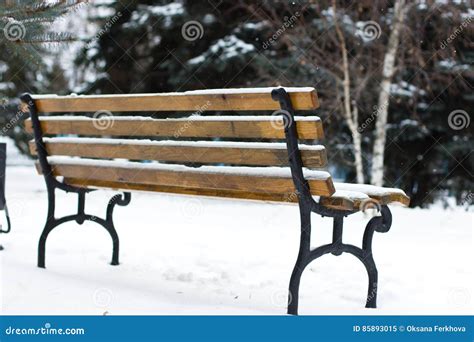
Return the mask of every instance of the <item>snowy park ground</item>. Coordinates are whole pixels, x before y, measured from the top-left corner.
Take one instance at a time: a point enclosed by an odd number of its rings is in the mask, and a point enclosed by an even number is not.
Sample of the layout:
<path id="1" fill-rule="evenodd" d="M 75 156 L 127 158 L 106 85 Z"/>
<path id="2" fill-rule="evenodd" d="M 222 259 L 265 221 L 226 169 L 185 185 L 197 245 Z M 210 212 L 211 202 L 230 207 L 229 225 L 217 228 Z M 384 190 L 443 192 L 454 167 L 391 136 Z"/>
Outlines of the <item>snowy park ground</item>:
<path id="1" fill-rule="evenodd" d="M 108 315 L 131 314 L 158 315 L 162 314 L 275 315 L 285 314 L 288 280 L 298 252 L 299 234 L 299 215 L 297 206 L 291 205 L 133 192 L 130 206 L 115 208 L 115 222 L 120 238 L 120 266 L 109 266 L 112 250 L 111 239 L 104 229 L 93 223 L 85 223 L 82 227 L 71 222 L 51 232 L 47 246 L 46 269 L 36 268 L 37 243 L 46 217 L 47 197 L 43 180 L 30 164 L 7 167 L 7 195 L 13 223 L 12 234 L 0 235 L 4 251 L 0 252 L 1 304 L 2 313 L 11 315 L 62 314 Z M 345 254 L 339 257 L 327 255 L 309 265 L 302 278 L 300 301 L 300 314 L 473 314 L 473 215 L 461 208 L 446 209 L 434 205 L 431 209 L 409 209 L 392 206 L 394 219 L 391 231 L 385 234 L 376 233 L 373 242 L 374 255 L 379 271 L 378 309 L 364 309 L 367 286 L 367 275 L 364 267 L 355 257 Z M 360 245 L 364 227 L 369 218 L 357 213 L 346 221 L 344 242 Z M 313 215 L 313 246 L 331 242 L 332 220 Z M 114 192 L 100 191 L 90 194 L 86 204 L 86 212 L 104 216 L 107 201 Z M 76 195 L 59 193 L 57 216 L 74 212 L 76 208 Z"/>

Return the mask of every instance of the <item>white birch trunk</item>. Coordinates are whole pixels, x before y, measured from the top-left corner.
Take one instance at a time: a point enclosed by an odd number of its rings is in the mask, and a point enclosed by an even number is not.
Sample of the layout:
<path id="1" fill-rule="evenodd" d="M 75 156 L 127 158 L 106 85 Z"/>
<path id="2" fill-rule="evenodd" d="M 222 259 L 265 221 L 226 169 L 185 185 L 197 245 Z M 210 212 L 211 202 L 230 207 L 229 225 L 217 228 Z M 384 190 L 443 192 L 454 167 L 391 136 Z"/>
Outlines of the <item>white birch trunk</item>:
<path id="1" fill-rule="evenodd" d="M 351 103 L 353 108 L 351 108 L 350 81 L 350 78 L 348 56 L 347 49 L 344 36 L 338 22 L 337 18 L 336 1 L 333 0 L 334 18 L 335 27 L 338 38 L 340 44 L 343 62 L 343 69 L 344 77 L 343 81 L 344 97 L 344 106 L 343 110 L 345 119 L 351 133 L 353 142 L 354 164 L 356 172 L 357 183 L 364 183 L 363 165 L 362 154 L 361 136 L 358 130 L 358 110 L 355 102 Z"/>
<path id="2" fill-rule="evenodd" d="M 388 44 L 384 60 L 380 93 L 378 101 L 377 114 L 373 151 L 371 175 L 371 183 L 378 186 L 383 186 L 384 168 L 384 155 L 386 140 L 386 128 L 388 113 L 390 90 L 390 86 L 395 70 L 395 63 L 399 42 L 400 31 L 403 23 L 407 6 L 405 0 L 397 0 L 394 6 L 394 14 L 393 25 Z"/>

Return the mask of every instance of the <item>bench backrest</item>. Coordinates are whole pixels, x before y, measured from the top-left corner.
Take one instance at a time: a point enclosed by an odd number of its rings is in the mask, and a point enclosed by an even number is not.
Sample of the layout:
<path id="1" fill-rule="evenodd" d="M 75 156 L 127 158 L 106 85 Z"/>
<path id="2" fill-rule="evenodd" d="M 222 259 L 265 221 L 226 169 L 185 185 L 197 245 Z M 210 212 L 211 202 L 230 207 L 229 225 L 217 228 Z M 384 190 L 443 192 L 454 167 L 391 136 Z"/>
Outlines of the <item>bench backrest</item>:
<path id="1" fill-rule="evenodd" d="M 154 161 L 185 164 L 189 163 L 240 166 L 289 166 L 286 143 L 274 141 L 285 139 L 286 117 L 281 113 L 280 104 L 271 97 L 272 88 L 257 88 L 253 89 L 227 89 L 158 94 L 68 96 L 45 95 L 32 96 L 38 113 L 95 113 L 91 116 L 39 116 L 42 136 L 57 136 L 43 140 L 48 156 L 66 156 L 110 160 L 119 158 L 136 161 Z M 299 140 L 309 142 L 323 138 L 322 122 L 316 115 L 294 117 Z M 315 110 L 319 105 L 314 88 L 285 88 L 290 97 L 294 110 Z M 317 169 L 325 167 L 327 162 L 326 151 L 322 145 L 301 144 L 300 148 L 303 165 L 308 168 Z M 151 112 L 193 112 L 190 117 L 157 119 L 134 112 Z M 330 178 L 320 187 L 316 185 L 312 191 L 314 195 L 330 195 L 335 191 Z M 234 111 L 275 111 L 272 115 L 248 116 L 235 115 Z M 229 112 L 224 116 L 200 116 L 207 111 Z M 26 120 L 26 131 L 33 133 L 32 120 Z M 32 154 L 37 155 L 37 145 L 31 140 L 30 149 Z M 131 113 L 120 117 L 111 113 Z M 88 172 L 85 167 L 81 174 L 85 176 Z"/>

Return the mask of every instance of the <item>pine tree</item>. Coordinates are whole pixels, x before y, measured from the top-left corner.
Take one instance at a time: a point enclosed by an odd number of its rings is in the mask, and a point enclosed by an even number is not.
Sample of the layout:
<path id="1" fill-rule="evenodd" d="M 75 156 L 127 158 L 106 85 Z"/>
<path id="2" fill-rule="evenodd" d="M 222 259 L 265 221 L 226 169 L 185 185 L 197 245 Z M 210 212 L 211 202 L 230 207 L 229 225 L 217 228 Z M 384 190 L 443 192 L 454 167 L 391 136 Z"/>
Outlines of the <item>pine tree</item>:
<path id="1" fill-rule="evenodd" d="M 104 24 L 112 23 L 98 40 L 92 40 L 86 47 L 88 51 L 82 54 L 79 66 L 95 68 L 101 77 L 89 84 L 84 85 L 84 91 L 111 93 L 175 91 L 212 87 L 255 85 L 256 65 L 249 63 L 255 56 L 255 47 L 246 41 L 245 32 L 238 30 L 239 25 L 244 22 L 244 13 L 229 12 L 229 9 L 235 6 L 235 2 L 230 0 L 214 1 L 220 5 L 217 10 L 213 1 L 187 1 L 177 2 L 140 0 L 131 2 L 127 1 L 119 1 L 109 5 L 116 13 L 108 18 L 101 18 Z"/>
<path id="2" fill-rule="evenodd" d="M 321 102 L 317 114 L 323 118 L 326 135 L 324 143 L 329 150 L 331 170 L 335 178 L 350 182 L 354 181 L 352 140 L 350 132 L 341 115 L 340 54 L 335 33 L 330 0 L 312 1 L 301 0 L 289 1 L 218 0 L 199 1 L 183 0 L 174 2 L 166 1 L 137 0 L 133 1 L 118 1 L 109 5 L 116 13 L 109 18 L 100 18 L 104 26 L 111 23 L 99 38 L 90 42 L 78 63 L 78 68 L 96 69 L 97 78 L 81 87 L 85 93 L 124 93 L 178 91 L 203 88 L 274 86 L 316 86 Z M 443 190 L 463 201 L 471 187 L 474 167 L 472 149 L 472 124 L 461 130 L 453 130 L 448 124 L 448 114 L 457 109 L 473 108 L 472 85 L 473 58 L 469 48 L 472 41 L 472 29 L 461 25 L 472 23 L 467 3 L 426 5 L 413 3 L 405 27 L 399 51 L 400 71 L 393 79 L 390 101 L 385 164 L 385 185 L 404 188 L 412 198 L 412 206 L 426 205 Z M 353 79 L 351 93 L 355 99 L 358 110 L 366 170 L 370 169 L 371 151 L 378 95 L 380 88 L 380 72 L 391 23 L 393 2 L 384 0 L 377 2 L 364 2 L 350 7 L 340 0 L 338 14 L 351 57 L 350 72 Z M 458 32 L 455 39 L 446 47 L 439 46 L 452 32 Z M 380 35 L 371 36 L 370 25 L 375 21 L 380 27 Z M 453 68 L 442 68 L 451 59 L 455 60 Z"/>
<path id="3" fill-rule="evenodd" d="M 71 41 L 73 38 L 70 33 L 58 32 L 48 32 L 47 29 L 55 20 L 88 1 L 84 0 L 63 0 L 47 1 L 25 0 L 8 0 L 0 4 L 0 31 L 3 33 L 2 42 L 3 47 L 16 57 L 20 57 L 28 61 L 37 63 L 41 63 L 41 48 L 49 44 Z"/>
<path id="4" fill-rule="evenodd" d="M 38 1 L 26 0 L 16 1 L 8 0 L 0 2 L 0 135 L 6 135 L 12 137 L 20 149 L 26 153 L 28 137 L 22 128 L 23 121 L 27 116 L 18 109 L 18 95 L 23 92 L 43 92 L 46 88 L 46 82 L 49 71 L 43 68 L 43 57 L 49 52 L 45 49 L 48 45 L 64 43 L 72 40 L 73 36 L 68 33 L 49 32 L 48 30 L 56 19 L 87 2 L 81 0 L 59 1 Z"/>

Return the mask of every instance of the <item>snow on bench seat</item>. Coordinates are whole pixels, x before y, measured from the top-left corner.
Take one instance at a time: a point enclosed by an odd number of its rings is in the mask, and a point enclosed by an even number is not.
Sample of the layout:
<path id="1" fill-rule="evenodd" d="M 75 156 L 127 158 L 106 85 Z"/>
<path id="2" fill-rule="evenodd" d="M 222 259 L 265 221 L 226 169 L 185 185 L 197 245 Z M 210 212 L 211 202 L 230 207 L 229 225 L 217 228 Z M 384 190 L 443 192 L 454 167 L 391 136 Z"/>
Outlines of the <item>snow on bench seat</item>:
<path id="1" fill-rule="evenodd" d="M 195 147 L 204 147 L 211 148 L 215 147 L 228 148 L 240 148 L 263 149 L 275 149 L 286 150 L 287 148 L 286 143 L 281 143 L 277 142 L 273 143 L 261 142 L 253 142 L 209 141 L 189 141 L 167 140 L 134 139 L 125 139 L 97 138 L 58 137 L 56 138 L 44 138 L 44 143 L 89 144 L 122 145 L 135 144 L 133 145 L 154 146 L 172 146 Z M 318 151 L 325 150 L 325 147 L 321 145 L 315 145 L 299 144 L 299 149 L 307 151 Z"/>
<path id="2" fill-rule="evenodd" d="M 410 200 L 403 190 L 395 188 L 387 188 L 364 184 L 337 183 L 334 183 L 336 191 L 331 197 L 320 197 L 320 203 L 325 206 L 336 209 L 357 210 L 363 209 L 365 203 L 372 202 L 367 206 L 374 205 L 385 205 L 393 202 L 397 202 L 403 205 L 408 205 Z"/>
<path id="3" fill-rule="evenodd" d="M 56 157 L 48 157 L 48 162 L 52 165 L 74 165 L 91 166 L 108 167 L 134 169 L 138 171 L 143 170 L 152 170 L 177 172 L 196 173 L 221 174 L 227 174 L 247 176 L 264 177 L 291 178 L 291 171 L 289 167 L 259 167 L 229 166 L 211 166 L 189 167 L 184 165 L 172 164 L 165 164 L 154 162 L 147 163 L 116 160 L 100 160 L 81 158 L 54 156 Z M 327 171 L 311 170 L 304 168 L 304 175 L 307 180 L 324 180 L 331 177 Z"/>
<path id="4" fill-rule="evenodd" d="M 286 143 L 282 143 L 213 141 L 189 141 L 167 140 L 129 139 L 58 137 L 60 138 L 43 138 L 48 156 L 64 156 L 103 159 L 121 159 L 181 163 L 185 163 L 238 165 L 243 166 L 289 166 Z M 311 145 L 299 144 L 303 162 L 309 168 L 319 169 L 325 167 L 327 163 L 326 149 L 321 145 Z M 37 147 L 34 140 L 30 140 L 29 145 L 32 156 L 37 154 Z"/>
<path id="5" fill-rule="evenodd" d="M 68 95 L 46 94 L 32 95 L 33 99 L 38 100 L 44 99 L 79 98 L 93 99 L 100 98 L 117 98 L 126 97 L 133 98 L 146 96 L 150 97 L 161 96 L 159 97 L 179 96 L 219 94 L 229 95 L 234 94 L 270 94 L 275 89 L 280 88 L 284 88 L 287 93 L 309 93 L 315 91 L 315 87 L 256 87 L 254 88 L 229 88 L 213 89 L 193 90 L 181 92 L 156 93 L 136 94 L 114 94 L 106 95 L 108 94 L 100 95 L 80 95 L 73 93 Z"/>
<path id="6" fill-rule="evenodd" d="M 67 96 L 49 95 L 33 95 L 38 112 L 92 112 L 105 110 L 122 112 L 131 111 L 193 111 L 197 110 L 208 111 L 244 111 L 275 110 L 280 109 L 279 103 L 272 99 L 271 92 L 279 87 L 260 88 L 210 89 L 168 93 L 127 94 L 81 95 L 72 94 Z M 295 110 L 312 110 L 320 107 L 315 89 L 311 87 L 287 87 L 286 91 L 290 97 Z"/>
<path id="7" fill-rule="evenodd" d="M 161 119 L 145 116 L 113 116 L 114 121 L 166 121 L 170 122 L 203 121 L 221 121 L 225 122 L 234 121 L 266 121 L 273 122 L 277 120 L 279 116 L 272 116 L 264 115 L 260 116 L 256 115 L 242 115 L 234 116 L 224 115 L 220 116 L 208 115 L 207 116 L 201 115 L 190 115 L 190 116 L 179 118 L 167 118 Z M 44 116 L 40 117 L 40 121 L 78 121 L 105 120 L 109 119 L 112 120 L 112 118 L 107 116 L 94 118 L 81 115 L 73 116 L 75 115 L 63 115 L 59 116 Z M 320 117 L 316 116 L 294 116 L 295 121 L 308 121 L 316 122 L 321 121 Z"/>
<path id="8" fill-rule="evenodd" d="M 195 168 L 176 164 L 165 164 L 154 162 L 147 163 L 116 160 L 99 160 L 69 157 L 49 157 L 48 161 L 51 166 L 54 175 L 77 179 L 106 182 L 108 181 L 143 185 L 194 188 L 202 188 L 214 190 L 242 191 L 256 193 L 270 193 L 287 194 L 295 192 L 293 181 L 289 167 L 205 166 Z M 329 172 L 304 169 L 304 173 L 314 195 L 319 196 L 330 196 L 335 192 Z"/>
<path id="9" fill-rule="evenodd" d="M 229 138 L 236 139 L 240 138 L 275 139 L 285 139 L 283 115 L 267 116 L 242 116 L 238 115 L 232 116 L 210 116 L 192 115 L 187 117 L 159 119 L 142 116 L 113 116 L 104 114 L 104 116 L 95 118 L 84 116 L 43 116 L 39 118 L 44 135 L 72 135 L 95 136 L 143 136 L 185 138 Z M 299 139 L 308 140 L 323 139 L 324 135 L 321 118 L 314 116 L 299 116 L 295 118 Z M 26 132 L 33 133 L 32 122 L 29 118 L 25 123 Z"/>

